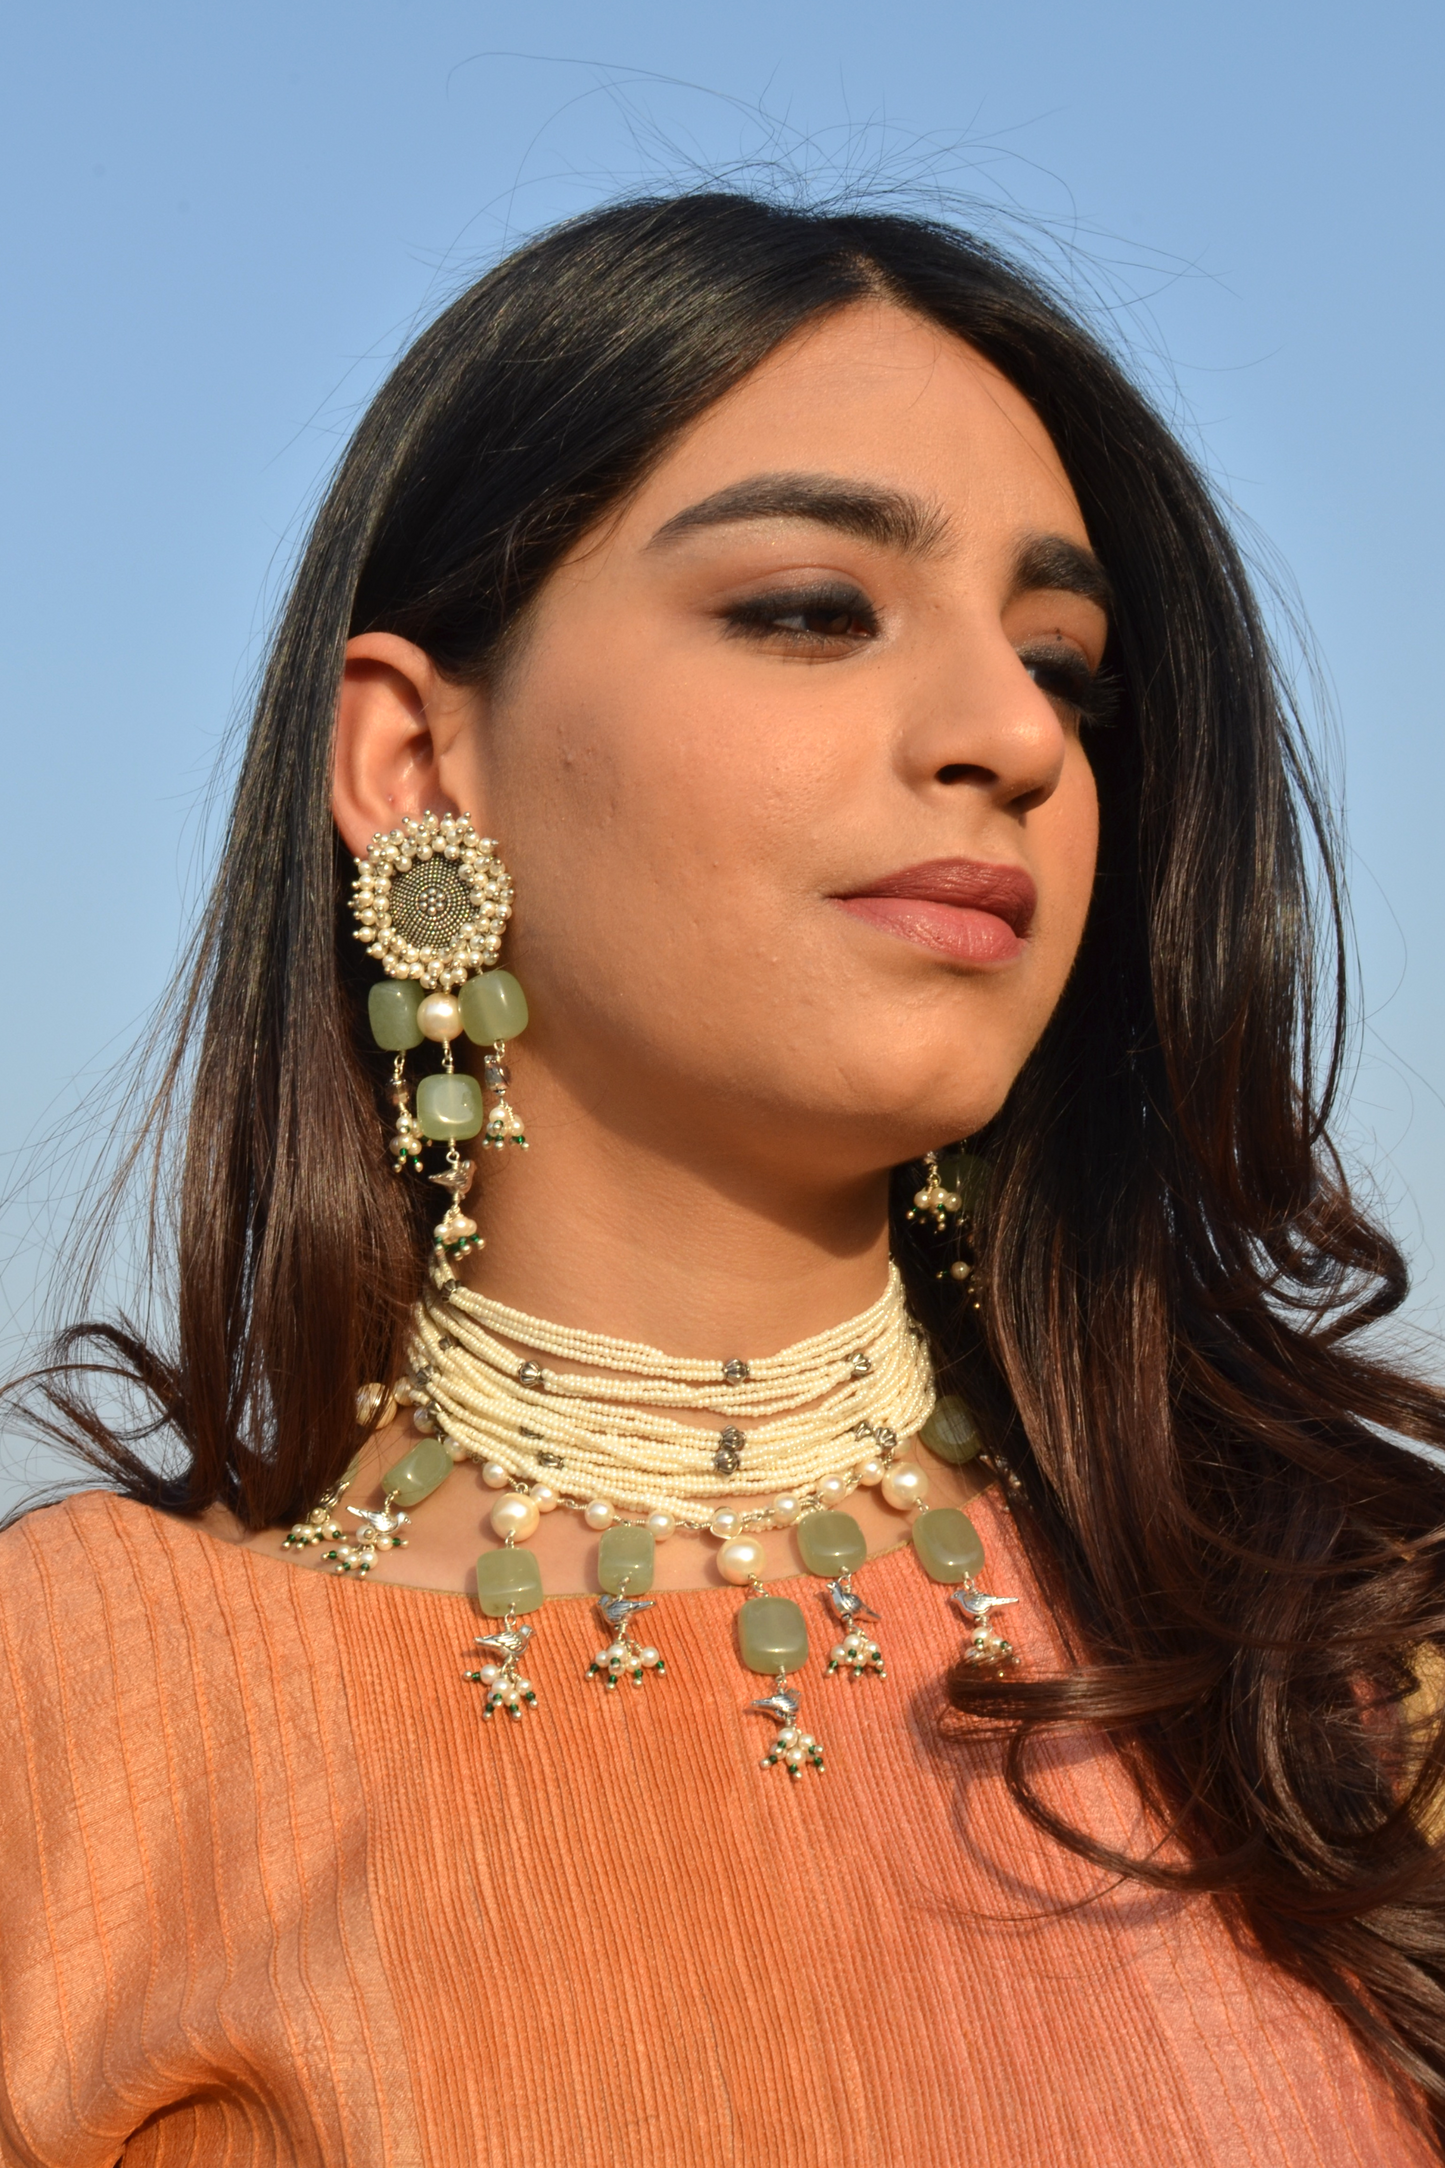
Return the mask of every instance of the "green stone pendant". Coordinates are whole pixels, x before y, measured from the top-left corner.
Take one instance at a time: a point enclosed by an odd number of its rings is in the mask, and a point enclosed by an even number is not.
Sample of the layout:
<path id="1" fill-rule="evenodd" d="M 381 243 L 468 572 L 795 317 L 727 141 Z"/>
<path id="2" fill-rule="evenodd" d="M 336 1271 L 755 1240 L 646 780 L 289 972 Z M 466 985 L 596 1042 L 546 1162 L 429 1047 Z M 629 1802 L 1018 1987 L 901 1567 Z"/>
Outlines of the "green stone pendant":
<path id="1" fill-rule="evenodd" d="M 423 1076 L 418 1086 L 416 1098 L 417 1120 L 423 1135 L 437 1141 L 463 1140 L 475 1136 L 481 1129 L 485 1112 L 481 1088 L 476 1079 L 464 1072 L 442 1072 Z"/>
<path id="2" fill-rule="evenodd" d="M 459 999 L 464 1030 L 473 1043 L 487 1044 L 514 1039 L 526 1028 L 529 1020 L 527 1002 L 520 984 L 512 974 L 504 970 L 494 970 L 467 980 L 460 992 Z"/>
<path id="3" fill-rule="evenodd" d="M 383 1492 L 404 1508 L 414 1507 L 431 1495 L 452 1474 L 454 1464 L 440 1438 L 426 1436 L 384 1475 Z"/>
<path id="4" fill-rule="evenodd" d="M 952 1465 L 965 1465 L 974 1459 L 982 1448 L 982 1439 L 972 1414 L 964 1401 L 956 1396 L 948 1395 L 940 1398 L 918 1434 L 937 1457 Z"/>
<path id="5" fill-rule="evenodd" d="M 913 1522 L 911 1537 L 915 1552 L 926 1573 L 937 1583 L 958 1585 L 971 1578 L 984 1564 L 984 1547 L 971 1521 L 960 1509 L 949 1507 L 920 1511 Z"/>
<path id="6" fill-rule="evenodd" d="M 373 1037 L 379 1047 L 392 1052 L 404 1052 L 421 1044 L 423 1035 L 416 1021 L 417 1010 L 424 991 L 415 980 L 386 979 L 373 985 L 368 993 L 368 1017 Z"/>
<path id="7" fill-rule="evenodd" d="M 645 1596 L 652 1586 L 655 1562 L 655 1538 L 646 1526 L 615 1523 L 602 1534 L 599 1545 L 598 1580 L 603 1593 L 612 1596 Z"/>
<path id="8" fill-rule="evenodd" d="M 803 1612 L 796 1602 L 781 1597 L 764 1596 L 748 1598 L 739 1609 L 737 1625 L 739 1651 L 744 1665 L 756 1673 L 772 1676 L 798 1671 L 806 1664 L 808 1652 L 807 1628 Z"/>
<path id="9" fill-rule="evenodd" d="M 476 1576 L 479 1608 L 488 1616 L 506 1618 L 509 1613 L 525 1614 L 539 1609 L 545 1599 L 537 1559 L 529 1550 L 505 1545 L 481 1554 L 477 1561 Z"/>
<path id="10" fill-rule="evenodd" d="M 866 1561 L 867 1545 L 863 1531 L 856 1519 L 846 1512 L 826 1510 L 806 1514 L 796 1525 L 797 1542 L 804 1564 L 810 1572 L 831 1580 L 855 1571 Z"/>

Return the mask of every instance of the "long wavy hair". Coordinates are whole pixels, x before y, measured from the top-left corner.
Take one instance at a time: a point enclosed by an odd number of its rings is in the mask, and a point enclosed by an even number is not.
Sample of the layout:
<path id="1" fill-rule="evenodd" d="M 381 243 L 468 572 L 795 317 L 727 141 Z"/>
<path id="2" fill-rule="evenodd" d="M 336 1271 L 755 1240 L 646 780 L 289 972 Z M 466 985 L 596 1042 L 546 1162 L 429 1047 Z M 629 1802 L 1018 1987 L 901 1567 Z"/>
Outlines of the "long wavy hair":
<path id="1" fill-rule="evenodd" d="M 355 1451 L 357 1387 L 395 1371 L 430 1240 L 424 1203 L 388 1173 L 384 1066 L 364 1031 L 364 963 L 343 921 L 348 862 L 329 817 L 330 748 L 346 638 L 376 628 L 407 636 L 457 682 L 484 682 L 548 573 L 697 415 L 807 321 L 880 295 L 970 341 L 1031 401 L 1059 450 L 1117 599 L 1109 656 L 1119 712 L 1090 742 L 1104 817 L 1100 874 L 1078 964 L 1048 1029 L 985 1139 L 990 1178 L 974 1224 L 984 1305 L 947 1310 L 936 1272 L 901 1216 L 894 1236 L 949 1384 L 975 1405 L 1031 1559 L 1069 1637 L 1072 1666 L 1059 1678 L 954 1677 L 956 1707 L 1004 1733 L 1009 1780 L 1024 1811 L 1075 1853 L 1158 1886 L 1209 1893 L 1256 1947 L 1335 2006 L 1440 2135 L 1445 2132 L 1445 1887 L 1427 1832 L 1445 1789 L 1440 1724 L 1416 1714 L 1445 1634 L 1445 1474 L 1397 1438 L 1445 1444 L 1445 1400 L 1382 1360 L 1366 1332 L 1402 1300 L 1402 1256 L 1353 1202 L 1325 1129 L 1339 1071 L 1342 938 L 1326 819 L 1231 531 L 1195 465 L 1109 352 L 1046 286 L 991 247 L 939 220 L 780 208 L 739 194 L 700 193 L 610 207 L 544 234 L 475 283 L 413 344 L 365 414 L 318 514 L 274 638 L 158 1119 L 184 1127 L 172 1327 L 158 1338 L 121 1322 L 74 1325 L 27 1387 L 32 1419 L 132 1497 L 186 1515 L 221 1501 L 250 1529 L 294 1519 Z M 1163 1829 L 1159 1848 L 1132 1859 L 1065 1823 L 1030 1780 L 1032 1743 L 1068 1726 L 1110 1734 Z M 112 1413 L 118 1379 L 150 1412 L 129 1428 Z"/>

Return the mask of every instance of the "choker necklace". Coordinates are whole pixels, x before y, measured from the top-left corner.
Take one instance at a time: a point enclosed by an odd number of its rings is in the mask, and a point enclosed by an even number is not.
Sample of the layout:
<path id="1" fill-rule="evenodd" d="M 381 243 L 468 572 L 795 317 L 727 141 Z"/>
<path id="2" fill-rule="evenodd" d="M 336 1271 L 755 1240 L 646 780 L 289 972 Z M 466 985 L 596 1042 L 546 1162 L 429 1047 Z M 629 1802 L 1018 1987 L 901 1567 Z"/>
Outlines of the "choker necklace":
<path id="1" fill-rule="evenodd" d="M 805 1568 L 825 1583 L 824 1602 L 841 1632 L 826 1661 L 826 1676 L 887 1677 L 882 1650 L 868 1629 L 878 1617 L 852 1583 L 868 1556 L 863 1528 L 841 1506 L 858 1486 L 875 1487 L 892 1507 L 912 1514 L 911 1545 L 928 1579 L 946 1587 L 971 1629 L 964 1660 L 998 1666 L 1014 1656 L 992 1615 L 1015 1600 L 977 1587 L 984 1547 L 961 1509 L 928 1507 L 929 1478 L 901 1442 L 920 1434 L 936 1455 L 957 1466 L 973 1460 L 983 1442 L 963 1401 L 936 1395 L 925 1335 L 911 1317 L 896 1265 L 881 1298 L 857 1317 L 765 1358 L 676 1359 L 653 1347 L 555 1325 L 466 1290 L 439 1258 L 430 1294 L 415 1310 L 409 1374 L 392 1389 L 365 1387 L 357 1412 L 379 1428 L 389 1417 L 384 1401 L 410 1406 L 418 1439 L 384 1477 L 381 1510 L 344 1509 L 359 1525 L 348 1538 L 335 1519 L 355 1466 L 284 1539 L 288 1548 L 325 1543 L 333 1571 L 365 1577 L 379 1550 L 402 1547 L 410 1511 L 439 1489 L 461 1459 L 478 1461 L 484 1484 L 500 1493 L 487 1518 L 499 1543 L 477 1559 L 478 1608 L 501 1627 L 476 1639 L 484 1660 L 462 1676 L 487 1688 L 481 1715 L 520 1718 L 538 1699 L 521 1666 L 544 1595 L 538 1561 L 524 1546 L 547 1512 L 573 1509 L 599 1534 L 598 1610 L 611 1637 L 586 1670 L 609 1690 L 668 1672 L 660 1651 L 634 1633 L 634 1621 L 651 1608 L 656 1544 L 681 1531 L 717 1538 L 720 1576 L 747 1593 L 736 1617 L 738 1652 L 746 1668 L 773 1680 L 773 1692 L 748 1704 L 779 1725 L 762 1767 L 783 1764 L 794 1778 L 825 1766 L 821 1745 L 800 1727 L 796 1677 L 808 1660 L 807 1618 L 794 1600 L 769 1594 L 761 1578 L 765 1553 L 756 1531 L 792 1525 Z M 723 1419 L 718 1428 L 678 1420 L 672 1409 Z M 537 1354 L 584 1368 L 550 1367 Z"/>

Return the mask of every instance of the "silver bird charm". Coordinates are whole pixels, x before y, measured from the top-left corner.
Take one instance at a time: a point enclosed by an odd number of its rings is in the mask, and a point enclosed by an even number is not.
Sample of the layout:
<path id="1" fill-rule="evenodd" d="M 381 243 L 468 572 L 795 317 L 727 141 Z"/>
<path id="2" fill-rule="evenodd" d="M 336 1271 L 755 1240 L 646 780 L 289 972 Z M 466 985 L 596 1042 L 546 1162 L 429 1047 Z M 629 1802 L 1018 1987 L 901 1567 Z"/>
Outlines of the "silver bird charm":
<path id="1" fill-rule="evenodd" d="M 346 1507 L 348 1513 L 367 1525 L 369 1533 L 363 1540 L 394 1537 L 399 1530 L 409 1523 L 409 1516 L 403 1511 L 385 1506 L 378 1510 L 371 1510 Z"/>
<path id="2" fill-rule="evenodd" d="M 827 1595 L 836 1617 L 846 1625 L 850 1625 L 856 1620 L 861 1618 L 877 1621 L 879 1615 L 865 1604 L 862 1598 L 840 1578 L 829 1585 Z"/>
<path id="3" fill-rule="evenodd" d="M 993 1611 L 1016 1603 L 1020 1600 L 1014 1596 L 998 1596 L 972 1588 L 959 1588 L 953 1592 L 952 1599 L 969 1618 L 977 1622 L 987 1622 Z"/>
<path id="4" fill-rule="evenodd" d="M 530 1625 L 522 1624 L 505 1630 L 476 1638 L 476 1646 L 498 1654 L 508 1663 L 514 1663 L 525 1650 L 533 1635 L 534 1629 Z"/>
<path id="5" fill-rule="evenodd" d="M 887 1676 L 881 1649 L 859 1622 L 865 1619 L 877 1621 L 878 1616 L 849 1585 L 849 1575 L 843 1575 L 828 1586 L 827 1597 L 836 1616 L 846 1628 L 844 1639 L 831 1650 L 826 1672 L 827 1677 L 843 1669 L 854 1681 L 866 1675 Z"/>
<path id="6" fill-rule="evenodd" d="M 628 1597 L 625 1593 L 626 1581 L 624 1577 L 623 1593 L 600 1595 L 596 1607 L 615 1638 L 609 1645 L 596 1653 L 586 1672 L 588 1678 L 602 1676 L 606 1690 L 613 1691 L 624 1677 L 636 1688 L 640 1688 L 647 1671 L 666 1677 L 666 1666 L 658 1649 L 640 1644 L 633 1636 L 630 1622 L 636 1614 L 653 1607 L 652 1599 Z"/>
<path id="7" fill-rule="evenodd" d="M 993 1595 L 968 1584 L 953 1591 L 951 1599 L 975 1625 L 964 1660 L 975 1663 L 999 1664 L 1011 1661 L 1015 1653 L 1011 1643 L 996 1632 L 992 1624 L 992 1613 L 1019 1601 L 1018 1597 Z"/>
<path id="8" fill-rule="evenodd" d="M 520 1720 L 525 1707 L 535 1707 L 537 1696 L 529 1680 L 518 1674 L 519 1661 L 535 1631 L 530 1624 L 516 1624 L 514 1613 L 509 1613 L 503 1630 L 476 1637 L 476 1646 L 501 1658 L 501 1664 L 490 1663 L 462 1675 L 468 1682 L 485 1684 L 487 1692 L 482 1712 L 483 1720 L 489 1720 L 500 1708 L 514 1720 Z"/>
<path id="9" fill-rule="evenodd" d="M 754 1700 L 748 1705 L 751 1709 L 768 1714 L 777 1720 L 780 1728 L 768 1754 L 762 1758 L 761 1766 L 767 1768 L 781 1761 L 795 1780 L 799 1779 L 806 1767 L 812 1766 L 821 1772 L 824 1767 L 823 1749 L 813 1737 L 799 1729 L 796 1722 L 801 1698 L 780 1681 L 773 1695 Z"/>
<path id="10" fill-rule="evenodd" d="M 623 1629 L 634 1614 L 653 1607 L 653 1599 L 633 1599 L 620 1595 L 612 1596 L 604 1595 L 598 1599 L 598 1609 L 604 1620 L 616 1633 Z"/>

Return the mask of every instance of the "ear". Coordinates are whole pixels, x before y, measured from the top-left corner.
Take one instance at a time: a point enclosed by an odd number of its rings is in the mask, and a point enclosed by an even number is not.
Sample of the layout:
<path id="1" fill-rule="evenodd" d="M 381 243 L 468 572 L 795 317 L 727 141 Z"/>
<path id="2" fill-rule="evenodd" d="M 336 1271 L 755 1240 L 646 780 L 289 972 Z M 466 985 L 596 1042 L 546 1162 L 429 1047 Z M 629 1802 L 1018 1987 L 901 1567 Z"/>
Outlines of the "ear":
<path id="1" fill-rule="evenodd" d="M 423 649 L 392 634 L 371 633 L 350 640 L 347 646 L 333 747 L 332 810 L 337 828 L 353 855 L 364 856 L 374 836 L 424 812 L 467 812 L 474 818 L 485 818 L 479 805 L 460 806 L 453 790 L 459 766 L 471 767 L 462 752 L 484 696 L 446 681 Z"/>

